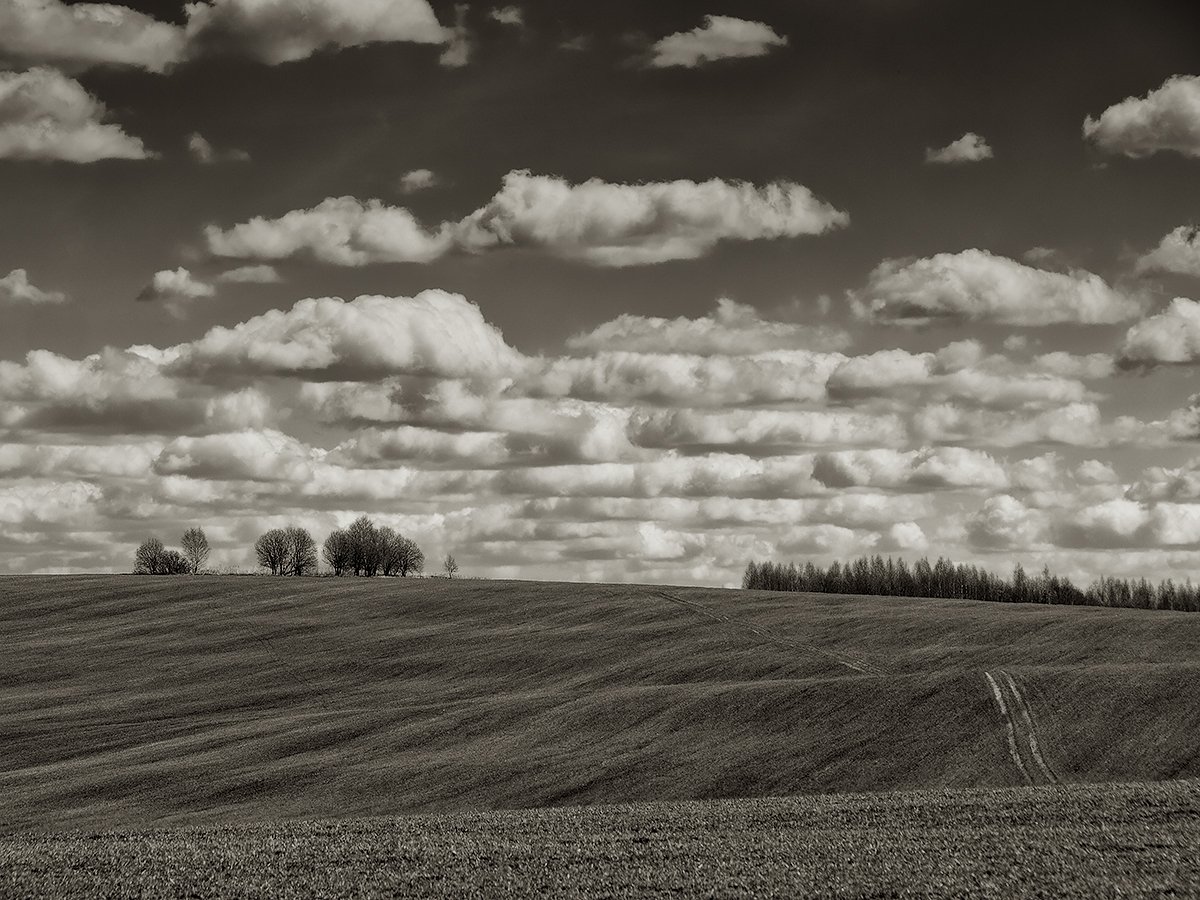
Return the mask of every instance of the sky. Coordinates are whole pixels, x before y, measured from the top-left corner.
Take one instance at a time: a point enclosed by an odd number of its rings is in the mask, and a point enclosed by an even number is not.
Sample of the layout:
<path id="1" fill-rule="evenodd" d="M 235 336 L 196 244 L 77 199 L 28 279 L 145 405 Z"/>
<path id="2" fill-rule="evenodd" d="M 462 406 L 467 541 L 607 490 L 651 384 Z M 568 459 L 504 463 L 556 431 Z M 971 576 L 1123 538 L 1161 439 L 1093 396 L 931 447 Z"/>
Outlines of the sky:
<path id="1" fill-rule="evenodd" d="M 465 576 L 735 585 L 749 559 L 829 562 L 861 554 L 938 555 L 999 570 L 1048 567 L 1084 583 L 1101 574 L 1200 579 L 1200 231 L 1200 11 L 1173 2 L 964 4 L 958 0 L 784 0 L 717 5 L 676 2 L 461 4 L 406 0 L 216 0 L 111 4 L 0 0 L 0 573 L 130 570 L 135 546 L 152 534 L 172 547 L 188 526 L 205 528 L 217 570 L 252 570 L 254 538 L 276 525 L 304 525 L 319 539 L 364 513 L 414 538 L 432 562 L 452 552 Z"/>

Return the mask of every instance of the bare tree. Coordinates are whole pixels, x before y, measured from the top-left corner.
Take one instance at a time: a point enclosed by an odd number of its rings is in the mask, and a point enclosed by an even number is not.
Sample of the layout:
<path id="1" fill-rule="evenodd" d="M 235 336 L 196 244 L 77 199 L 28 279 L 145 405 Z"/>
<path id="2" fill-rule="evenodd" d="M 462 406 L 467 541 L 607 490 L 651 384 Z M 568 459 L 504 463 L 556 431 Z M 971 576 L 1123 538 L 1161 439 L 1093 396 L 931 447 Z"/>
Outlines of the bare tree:
<path id="1" fill-rule="evenodd" d="M 378 530 L 368 516 L 364 515 L 354 521 L 347 530 L 351 544 L 351 567 L 356 575 L 373 576 L 377 574 L 381 563 L 381 544 Z"/>
<path id="2" fill-rule="evenodd" d="M 137 549 L 135 553 L 135 573 L 142 574 L 163 574 L 162 570 L 163 562 L 162 558 L 165 552 L 164 544 L 157 537 L 151 537 L 144 541 Z"/>
<path id="3" fill-rule="evenodd" d="M 423 568 L 424 560 L 423 554 L 414 542 L 406 537 L 397 533 L 389 527 L 380 527 L 378 531 L 381 554 L 380 572 L 386 576 L 399 575 L 405 578 L 409 573 L 419 572 Z"/>
<path id="4" fill-rule="evenodd" d="M 323 554 L 325 561 L 333 571 L 334 575 L 339 576 L 344 575 L 348 570 L 352 570 L 353 560 L 353 550 L 350 536 L 345 530 L 337 529 L 326 538 L 323 547 Z"/>
<path id="5" fill-rule="evenodd" d="M 459 568 L 452 554 L 447 554 L 443 563 L 443 568 L 445 573 L 448 578 L 453 579 L 458 572 Z"/>
<path id="6" fill-rule="evenodd" d="M 168 549 L 162 554 L 160 562 L 160 574 L 175 575 L 189 574 L 192 570 L 191 562 L 178 550 Z"/>
<path id="7" fill-rule="evenodd" d="M 206 563 L 210 553 L 210 548 L 204 531 L 198 527 L 193 527 L 184 532 L 181 542 L 183 553 L 190 565 L 190 574 L 198 574 Z"/>
<path id="8" fill-rule="evenodd" d="M 318 563 L 316 543 L 309 532 L 304 528 L 296 526 L 289 526 L 285 531 L 288 543 L 288 554 L 285 564 L 286 572 L 296 576 L 303 576 L 313 573 L 317 568 Z"/>
<path id="9" fill-rule="evenodd" d="M 402 577 L 406 577 L 410 574 L 417 574 L 423 570 L 425 561 L 423 553 L 414 541 L 399 535 L 396 545 L 397 567 L 398 574 Z"/>
<path id="10" fill-rule="evenodd" d="M 288 567 L 290 551 L 290 540 L 287 532 L 283 529 L 272 529 L 261 535 L 254 546 L 260 566 L 268 569 L 272 575 L 280 575 L 285 574 Z"/>

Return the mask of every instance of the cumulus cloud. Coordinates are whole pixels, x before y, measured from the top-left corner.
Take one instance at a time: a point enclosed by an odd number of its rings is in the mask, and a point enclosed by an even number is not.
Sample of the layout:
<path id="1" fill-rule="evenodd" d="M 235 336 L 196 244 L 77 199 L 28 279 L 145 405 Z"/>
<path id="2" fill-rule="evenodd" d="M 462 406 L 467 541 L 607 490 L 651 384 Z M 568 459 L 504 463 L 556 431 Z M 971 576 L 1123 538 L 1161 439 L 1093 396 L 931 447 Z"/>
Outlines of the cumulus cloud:
<path id="1" fill-rule="evenodd" d="M 217 326 L 194 342 L 173 349 L 171 368 L 180 371 L 210 371 L 275 373 L 353 373 L 364 378 L 399 372 L 445 378 L 504 377 L 523 365 L 523 357 L 505 343 L 500 331 L 485 321 L 478 307 L 459 295 L 429 289 L 412 298 L 364 295 L 348 302 L 337 298 L 311 298 L 299 301 L 289 311 L 272 310 L 230 328 Z"/>
<path id="2" fill-rule="evenodd" d="M 689 31 L 675 33 L 662 38 L 653 45 L 649 65 L 656 68 L 679 67 L 692 68 L 723 59 L 762 57 L 774 48 L 788 45 L 788 38 L 775 33 L 774 29 L 764 23 L 720 15 L 705 15 L 704 24 Z"/>
<path id="3" fill-rule="evenodd" d="M 274 65 L 305 59 L 318 52 L 385 42 L 408 42 L 446 46 L 443 63 L 460 65 L 467 61 L 463 29 L 442 27 L 427 0 L 308 0 L 303 5 L 287 0 L 199 0 L 185 4 L 186 24 L 181 27 L 120 5 L 88 3 L 66 4 L 58 0 L 6 0 L 0 11 L 0 57 L 28 63 L 49 63 L 75 69 L 97 65 L 130 66 L 160 73 L 183 61 L 215 53 L 230 53 Z"/>
<path id="4" fill-rule="evenodd" d="M 1065 274 L 1036 268 L 977 249 L 913 260 L 885 260 L 870 275 L 867 286 L 852 297 L 857 314 L 877 321 L 916 324 L 938 321 L 986 321 L 1021 327 L 1034 327 L 1059 323 L 1110 324 L 1136 317 L 1143 307 L 1138 299 L 1108 286 L 1100 276 L 1079 269 Z"/>
<path id="5" fill-rule="evenodd" d="M 173 270 L 163 270 L 155 273 L 150 283 L 138 295 L 137 300 L 145 302 L 164 302 L 173 315 L 182 316 L 191 302 L 216 296 L 216 289 L 211 284 L 196 279 L 188 269 L 181 267 Z"/>
<path id="6" fill-rule="evenodd" d="M 426 229 L 409 210 L 374 200 L 363 202 L 351 197 L 328 198 L 311 209 L 293 210 L 276 219 L 258 217 L 225 230 L 213 225 L 204 230 L 209 251 L 216 256 L 271 260 L 306 254 L 330 264 L 353 266 L 387 262 L 429 262 L 456 248 L 475 253 L 503 247 L 528 247 L 601 266 L 643 265 L 701 257 L 725 240 L 760 240 L 818 234 L 848 224 L 848 216 L 822 201 L 799 183 L 779 182 L 761 186 L 715 179 L 700 183 L 685 180 L 637 184 L 611 184 L 595 178 L 574 186 L 562 178 L 535 175 L 522 170 L 506 174 L 501 189 L 488 204 L 461 220 Z"/>
<path id="7" fill-rule="evenodd" d="M 1146 367 L 1164 364 L 1195 364 L 1200 357 L 1200 303 L 1184 298 L 1175 298 L 1163 311 L 1134 324 L 1127 332 L 1121 348 L 1119 363 L 1124 368 Z"/>
<path id="8" fill-rule="evenodd" d="M 493 8 L 488 15 L 491 19 L 501 24 L 520 28 L 524 26 L 524 18 L 522 10 L 519 6 L 513 5 Z"/>
<path id="9" fill-rule="evenodd" d="M 206 139 L 200 133 L 192 133 L 188 138 L 188 150 L 194 160 L 203 165 L 210 165 L 222 162 L 245 162 L 250 160 L 249 154 L 243 150 L 235 149 L 219 151 Z"/>
<path id="10" fill-rule="evenodd" d="M 209 0 L 187 4 L 189 54 L 196 55 L 210 51 L 233 52 L 273 65 L 304 59 L 321 50 L 354 47 L 377 42 L 408 42 L 444 45 L 449 37 L 426 0 L 360 0 L 351 4 L 337 0 L 310 0 L 302 5 L 286 0 Z"/>
<path id="11" fill-rule="evenodd" d="M 19 305 L 51 305 L 64 303 L 68 300 L 67 295 L 61 292 L 42 290 L 31 283 L 25 269 L 19 268 L 0 278 L 0 304 Z"/>
<path id="12" fill-rule="evenodd" d="M 399 180 L 399 190 L 406 195 L 433 188 L 439 184 L 439 180 L 436 174 L 428 168 L 417 168 L 404 173 Z"/>
<path id="13" fill-rule="evenodd" d="M 816 455 L 813 465 L 813 477 L 828 487 L 854 487 L 935 489 L 940 488 L 1008 488 L 1009 480 L 1003 466 L 987 452 L 960 447 L 940 447 L 909 451 L 901 451 L 885 448 L 838 451 Z"/>
<path id="14" fill-rule="evenodd" d="M 507 245 L 540 247 L 560 256 L 604 266 L 643 265 L 703 256 L 722 240 L 758 240 L 818 234 L 848 224 L 848 216 L 815 197 L 807 188 L 792 182 L 778 182 L 759 187 L 746 183 L 714 179 L 699 183 L 687 180 L 618 185 L 593 178 L 576 186 L 560 178 L 515 171 L 505 176 L 500 192 L 488 203 L 456 226 L 458 243 L 470 252 Z"/>
<path id="15" fill-rule="evenodd" d="M 354 266 L 386 262 L 428 262 L 444 254 L 452 245 L 452 237 L 444 230 L 440 234 L 427 232 L 407 209 L 387 206 L 381 200 L 370 200 L 364 203 L 352 197 L 326 198 L 312 209 L 293 210 L 276 219 L 258 217 L 224 230 L 211 225 L 204 229 L 209 252 L 218 257 L 264 260 L 280 260 L 298 256 L 309 256 L 319 261 L 335 265 Z"/>
<path id="16" fill-rule="evenodd" d="M 1137 271 L 1142 272 L 1154 271 L 1200 277 L 1200 229 L 1196 226 L 1180 226 L 1164 236 L 1156 247 L 1139 258 L 1136 264 Z"/>
<path id="17" fill-rule="evenodd" d="M 984 138 L 973 132 L 968 132 L 961 137 L 941 148 L 926 148 L 925 162 L 935 164 L 958 164 L 978 162 L 992 158 L 994 154 L 992 149 Z"/>
<path id="18" fill-rule="evenodd" d="M 844 330 L 823 326 L 766 319 L 752 306 L 722 297 L 711 314 L 693 318 L 682 316 L 671 319 L 626 313 L 569 339 L 567 345 L 573 352 L 588 353 L 615 350 L 643 353 L 674 353 L 704 355 L 746 355 L 775 350 L 842 350 L 850 343 L 850 337 Z"/>
<path id="19" fill-rule="evenodd" d="M 80 68 L 95 65 L 130 66 L 161 73 L 182 58 L 185 42 L 183 29 L 123 6 L 113 4 L 79 3 L 68 5 L 57 0 L 6 0 L 0 7 L 0 57 L 30 63 L 50 63 L 67 68 Z"/>
<path id="20" fill-rule="evenodd" d="M 107 159 L 143 160 L 151 157 L 140 139 L 126 134 L 119 125 L 106 122 L 107 110 L 101 102 L 91 95 L 76 81 L 53 69 L 38 67 L 22 72 L 0 72 L 0 158 L 28 160 L 56 160 L 80 164 Z"/>
<path id="21" fill-rule="evenodd" d="M 1104 152 L 1135 158 L 1142 158 L 1161 151 L 1172 151 L 1191 158 L 1200 157 L 1200 77 L 1176 75 L 1167 79 L 1163 85 L 1140 98 L 1131 96 L 1107 109 L 1097 118 L 1087 117 L 1083 125 L 1083 136 Z"/>

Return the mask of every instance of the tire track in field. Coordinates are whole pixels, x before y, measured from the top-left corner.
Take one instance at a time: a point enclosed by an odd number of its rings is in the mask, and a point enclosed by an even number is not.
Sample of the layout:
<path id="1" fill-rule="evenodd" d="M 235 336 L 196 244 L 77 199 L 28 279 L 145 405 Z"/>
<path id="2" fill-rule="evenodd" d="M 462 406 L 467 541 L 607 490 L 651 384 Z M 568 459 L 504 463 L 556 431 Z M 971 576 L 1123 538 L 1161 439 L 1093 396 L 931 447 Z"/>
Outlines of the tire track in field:
<path id="1" fill-rule="evenodd" d="M 1042 752 L 1035 721 L 1027 698 L 1012 674 L 1004 670 L 984 671 L 985 677 L 1005 725 L 1010 756 L 1026 782 L 1031 785 L 1056 784 L 1059 780 L 1047 763 Z"/>
<path id="2" fill-rule="evenodd" d="M 841 651 L 834 651 L 779 635 L 774 630 L 761 628 L 747 621 L 732 618 L 719 613 L 700 603 L 677 596 L 665 591 L 660 590 L 651 593 L 671 603 L 691 610 L 714 621 L 749 632 L 767 642 L 819 655 L 863 675 L 876 676 L 883 676 L 887 673 L 883 668 L 867 660 L 860 655 Z"/>

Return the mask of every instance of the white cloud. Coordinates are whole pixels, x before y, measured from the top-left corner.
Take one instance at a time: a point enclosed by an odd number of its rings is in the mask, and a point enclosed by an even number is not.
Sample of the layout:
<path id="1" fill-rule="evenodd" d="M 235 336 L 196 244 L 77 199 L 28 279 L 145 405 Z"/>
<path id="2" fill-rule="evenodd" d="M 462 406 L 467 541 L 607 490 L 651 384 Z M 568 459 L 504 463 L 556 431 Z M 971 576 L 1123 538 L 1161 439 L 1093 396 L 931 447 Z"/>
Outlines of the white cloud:
<path id="1" fill-rule="evenodd" d="M 935 321 L 987 321 L 1022 327 L 1042 326 L 1059 323 L 1110 324 L 1136 317 L 1143 307 L 1137 299 L 1108 286 L 1100 276 L 1081 270 L 1064 273 L 1041 270 L 974 248 L 955 253 L 943 253 L 917 260 L 885 260 L 871 273 L 867 286 L 852 297 L 859 315 L 880 321 L 917 324 Z"/>
<path id="2" fill-rule="evenodd" d="M 714 179 L 699 183 L 687 180 L 633 184 L 612 184 L 595 178 L 573 185 L 561 178 L 514 171 L 505 176 L 501 189 L 489 203 L 459 223 L 455 229 L 458 243 L 467 250 L 480 251 L 506 245 L 542 248 L 560 256 L 603 266 L 632 266 L 701 257 L 723 240 L 759 240 L 817 234 L 849 224 L 848 216 L 815 197 L 806 187 L 792 182 L 777 182 L 762 186 Z"/>
<path id="3" fill-rule="evenodd" d="M 1009 487 L 1009 479 L 1003 467 L 987 452 L 960 447 L 940 447 L 909 451 L 901 451 L 885 448 L 838 451 L 820 454 L 814 459 L 813 477 L 830 488 L 858 487 L 895 488 L 906 487 L 917 490 L 948 488 L 980 488 L 1001 489 Z"/>
<path id="4" fill-rule="evenodd" d="M 968 132 L 961 137 L 939 149 L 927 148 L 925 155 L 926 162 L 936 164 L 959 164 L 977 162 L 993 158 L 993 151 L 984 138 L 973 132 Z"/>
<path id="5" fill-rule="evenodd" d="M 459 295 L 429 289 L 412 298 L 363 295 L 349 302 L 336 298 L 312 298 L 299 301 L 288 311 L 272 310 L 232 327 L 215 327 L 198 340 L 173 349 L 173 368 L 180 371 L 232 371 L 265 373 L 342 371 L 368 377 L 400 372 L 444 378 L 501 377 L 514 372 L 524 364 L 521 355 L 506 344 L 499 331 L 485 321 L 478 307 Z"/>
<path id="6" fill-rule="evenodd" d="M 436 187 L 440 182 L 436 174 L 428 168 L 419 168 L 408 171 L 399 178 L 399 187 L 402 193 L 410 194 Z"/>
<path id="7" fill-rule="evenodd" d="M 489 17 L 500 24 L 517 27 L 519 28 L 524 26 L 524 18 L 522 10 L 519 6 L 513 5 L 493 8 L 489 13 Z"/>
<path id="8" fill-rule="evenodd" d="M 439 64 L 448 68 L 460 68 L 468 64 L 472 49 L 471 35 L 466 23 L 469 7 L 466 3 L 455 4 L 455 25 L 445 30 L 445 47 L 439 58 Z"/>
<path id="9" fill-rule="evenodd" d="M 625 313 L 586 332 L 574 336 L 566 343 L 571 350 L 582 353 L 616 350 L 640 353 L 673 353 L 707 355 L 746 355 L 775 350 L 842 350 L 848 345 L 850 338 L 844 330 L 823 326 L 766 319 L 752 306 L 722 297 L 711 314 L 693 318 L 682 316 L 672 319 Z"/>
<path id="10" fill-rule="evenodd" d="M 59 160 L 74 163 L 91 163 L 105 159 L 146 159 L 151 157 L 140 139 L 126 134 L 118 125 L 105 122 L 107 111 L 104 105 L 90 94 L 76 81 L 53 69 L 40 67 L 23 72 L 0 72 L 0 158 L 31 160 Z"/>
<path id="11" fill-rule="evenodd" d="M 1124 367 L 1151 366 L 1161 364 L 1193 364 L 1200 360 L 1200 303 L 1184 298 L 1174 298 L 1165 310 L 1134 324 L 1127 332 L 1122 345 L 1119 363 Z"/>
<path id="12" fill-rule="evenodd" d="M 276 219 L 258 217 L 224 230 L 214 226 L 205 227 L 205 236 L 209 251 L 215 256 L 242 259 L 279 260 L 308 254 L 321 262 L 346 266 L 356 266 L 384 262 L 428 262 L 444 254 L 452 245 L 450 234 L 429 234 L 407 209 L 387 206 L 381 200 L 370 200 L 365 203 L 351 197 L 327 198 L 312 209 L 293 210 Z"/>
<path id="13" fill-rule="evenodd" d="M 211 284 L 196 279 L 188 269 L 180 267 L 174 270 L 163 270 L 155 273 L 150 283 L 138 296 L 138 301 L 164 302 L 173 315 L 183 316 L 192 301 L 214 297 L 217 291 Z"/>
<path id="14" fill-rule="evenodd" d="M 722 59 L 759 57 L 768 54 L 773 48 L 787 45 L 789 39 L 776 33 L 774 29 L 764 23 L 720 15 L 705 15 L 703 25 L 686 32 L 678 32 L 662 38 L 653 45 L 649 65 L 656 68 L 675 67 L 691 68 Z"/>
<path id="15" fill-rule="evenodd" d="M 182 29 L 124 6 L 114 4 L 80 3 L 68 5 L 56 0 L 5 0 L 0 5 L 0 57 L 32 63 L 50 63 L 69 68 L 78 68 L 96 65 L 132 66 L 155 72 L 162 72 L 182 58 L 185 40 Z"/>
<path id="16" fill-rule="evenodd" d="M 1167 79 L 1163 85 L 1141 98 L 1131 96 L 1107 109 L 1097 118 L 1087 117 L 1082 128 L 1084 137 L 1106 152 L 1134 158 L 1142 158 L 1161 151 L 1173 151 L 1188 157 L 1200 158 L 1200 77 L 1176 75 Z"/>
<path id="17" fill-rule="evenodd" d="M 265 264 L 261 265 L 248 265 L 228 270 L 217 276 L 217 280 L 224 282 L 265 284 L 282 282 L 282 278 L 274 267 Z"/>
<path id="18" fill-rule="evenodd" d="M 352 197 L 328 198 L 311 209 L 293 210 L 276 219 L 258 217 L 224 230 L 212 225 L 204 230 L 209 251 L 217 256 L 271 260 L 306 254 L 326 263 L 351 266 L 390 262 L 429 262 L 457 247 L 474 253 L 510 246 L 542 249 L 558 256 L 604 266 L 642 265 L 701 257 L 723 240 L 761 240 L 817 234 L 848 224 L 848 216 L 816 198 L 806 187 L 787 181 L 760 186 L 714 179 L 701 183 L 685 180 L 627 185 L 592 179 L 576 186 L 560 178 L 513 170 L 505 177 L 501 189 L 488 204 L 461 220 L 426 229 L 407 208 L 389 206 L 378 200 L 360 201 Z"/>
<path id="19" fill-rule="evenodd" d="M 250 160 L 249 154 L 242 150 L 234 149 L 219 152 L 213 145 L 199 133 L 191 133 L 188 138 L 188 149 L 194 160 L 203 165 L 210 165 L 222 162 L 245 162 Z"/>
<path id="20" fill-rule="evenodd" d="M 49 305 L 65 303 L 68 299 L 65 293 L 39 289 L 30 282 L 25 269 L 19 268 L 0 278 L 0 304 L 19 305 Z"/>
<path id="21" fill-rule="evenodd" d="M 1137 271 L 1142 272 L 1156 271 L 1200 277 L 1200 228 L 1193 226 L 1180 226 L 1164 236 L 1156 247 L 1139 258 L 1136 265 Z"/>
<path id="22" fill-rule="evenodd" d="M 209 0 L 187 4 L 189 53 L 195 55 L 211 51 L 232 51 L 272 65 L 304 59 L 323 49 L 354 47 L 377 42 L 410 42 L 443 45 L 450 38 L 426 0 L 359 0 L 349 3 L 338 0 L 307 0 L 302 5 L 289 0 Z"/>

